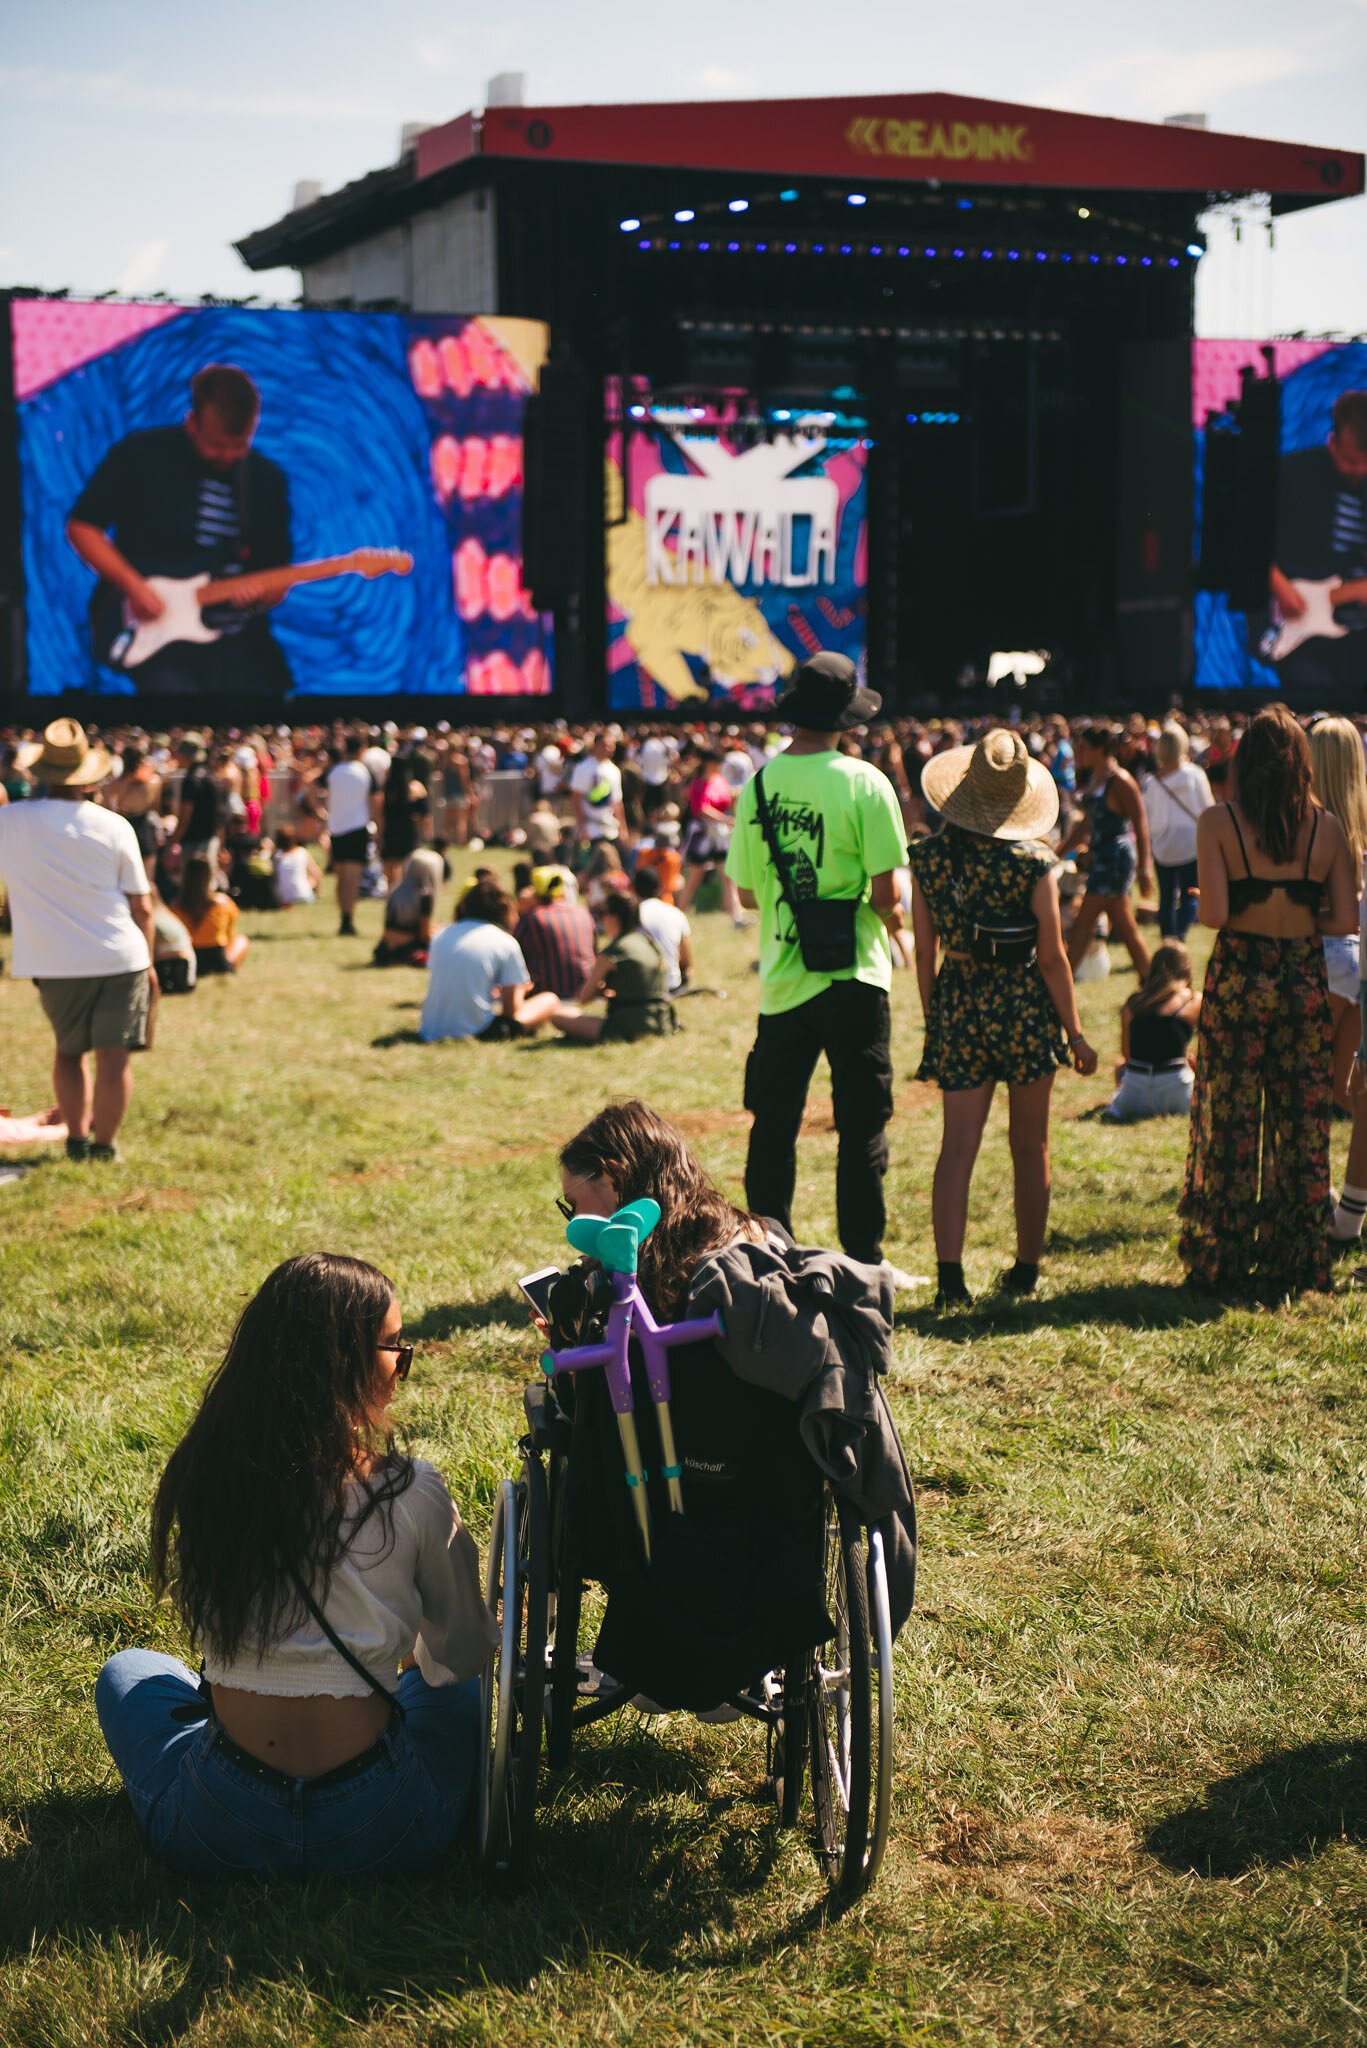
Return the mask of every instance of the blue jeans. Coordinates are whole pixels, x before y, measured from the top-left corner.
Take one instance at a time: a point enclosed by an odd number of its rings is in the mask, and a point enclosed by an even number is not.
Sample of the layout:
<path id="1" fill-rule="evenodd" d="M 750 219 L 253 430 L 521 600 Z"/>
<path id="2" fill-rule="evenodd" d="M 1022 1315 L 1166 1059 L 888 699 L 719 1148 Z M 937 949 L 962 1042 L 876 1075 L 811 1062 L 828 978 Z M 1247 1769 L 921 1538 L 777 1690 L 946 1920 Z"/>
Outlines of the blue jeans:
<path id="1" fill-rule="evenodd" d="M 198 1679 L 182 1661 L 161 1653 L 129 1648 L 108 1659 L 98 1677 L 94 1701 L 101 1729 L 152 1850 L 176 1869 L 197 1876 L 267 1871 L 293 1877 L 423 1871 L 443 1853 L 456 1833 L 472 1783 L 480 1736 L 479 1681 L 431 1688 L 416 1669 L 404 1674 L 397 1690 L 405 1715 L 381 1739 L 384 1756 L 345 1783 L 314 1789 L 306 1778 L 279 1785 L 266 1782 L 239 1766 L 217 1745 L 218 1728 L 198 1690 Z"/>
<path id="2" fill-rule="evenodd" d="M 1197 907 L 1194 892 L 1197 886 L 1197 861 L 1171 866 L 1154 862 L 1159 888 L 1159 930 L 1164 938 L 1182 940 L 1196 919 Z"/>

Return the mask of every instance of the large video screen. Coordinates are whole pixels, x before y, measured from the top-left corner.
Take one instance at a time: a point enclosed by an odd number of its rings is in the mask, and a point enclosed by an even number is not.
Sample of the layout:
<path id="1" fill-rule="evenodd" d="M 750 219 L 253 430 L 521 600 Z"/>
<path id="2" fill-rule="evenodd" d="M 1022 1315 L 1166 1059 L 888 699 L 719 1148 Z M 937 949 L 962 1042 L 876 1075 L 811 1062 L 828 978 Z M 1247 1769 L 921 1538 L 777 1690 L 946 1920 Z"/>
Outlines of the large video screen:
<path id="1" fill-rule="evenodd" d="M 1195 604 L 1195 682 L 1200 690 L 1262 689 L 1300 706 L 1358 704 L 1367 688 L 1367 344 L 1317 341 L 1256 341 L 1201 339 L 1193 343 L 1193 418 L 1196 454 L 1196 528 L 1200 532 L 1204 487 L 1204 430 L 1210 415 L 1219 420 L 1240 397 L 1240 372 L 1247 364 L 1263 374 L 1267 349 L 1280 387 L 1280 441 L 1275 544 L 1266 605 L 1248 613 L 1234 610 L 1223 592 L 1198 592 Z"/>
<path id="2" fill-rule="evenodd" d="M 522 583 L 523 421 L 548 340 L 540 323 L 482 316 L 449 317 L 23 299 L 10 304 L 23 516 L 28 692 L 42 698 L 70 689 L 185 703 L 200 695 L 287 699 L 323 695 L 545 695 L 553 686 L 550 620 L 536 613 Z M 191 379 L 212 364 L 244 372 L 260 396 L 257 424 L 242 431 L 243 380 L 229 377 L 205 409 L 192 406 Z M 245 576 L 251 601 L 220 587 Z M 100 543 L 118 551 L 113 578 Z"/>
<path id="3" fill-rule="evenodd" d="M 821 650 L 840 651 L 865 666 L 867 561 L 867 441 L 834 411 L 761 410 L 739 393 L 713 406 L 653 406 L 644 387 L 630 392 L 624 408 L 617 387 L 610 385 L 607 491 L 608 702 L 614 710 L 658 709 L 686 701 L 725 698 L 744 708 L 768 705 L 798 662 Z"/>

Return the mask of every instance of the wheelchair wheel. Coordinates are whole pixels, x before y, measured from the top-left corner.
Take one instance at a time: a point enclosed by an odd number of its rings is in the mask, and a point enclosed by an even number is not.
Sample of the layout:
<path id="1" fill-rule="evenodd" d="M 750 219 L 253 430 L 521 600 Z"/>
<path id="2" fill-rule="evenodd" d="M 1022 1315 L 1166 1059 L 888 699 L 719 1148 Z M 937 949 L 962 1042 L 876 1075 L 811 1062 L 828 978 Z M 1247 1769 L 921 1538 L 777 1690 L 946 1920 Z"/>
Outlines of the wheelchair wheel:
<path id="1" fill-rule="evenodd" d="M 832 1640 L 815 1651 L 811 1664 L 812 1776 L 819 1854 L 831 1882 L 842 1895 L 854 1897 L 871 1883 L 883 1858 L 890 1820 L 893 1698 L 891 1626 L 881 1532 L 874 1528 L 867 1536 L 855 1512 L 829 1499 L 826 1511 L 825 1586 L 828 1611 L 836 1627 Z"/>
<path id="2" fill-rule="evenodd" d="M 574 1712 L 578 1699 L 579 1667 L 579 1641 L 584 1589 L 578 1554 L 563 1511 L 563 1472 L 553 1472 L 553 1493 L 558 1516 L 555 1569 L 553 1634 L 550 1661 L 550 1711 L 547 1735 L 547 1758 L 551 1767 L 559 1770 L 570 1762 Z"/>
<path id="3" fill-rule="evenodd" d="M 809 1733 L 810 1675 L 807 1662 L 784 1669 L 783 1678 L 781 1712 L 772 1734 L 772 1773 L 774 1794 L 782 1828 L 792 1828 L 798 1825 L 802 1810 L 806 1754 Z"/>
<path id="4" fill-rule="evenodd" d="M 483 1682 L 484 1761 L 477 1797 L 482 1868 L 489 1872 L 518 1873 L 529 1857 L 539 1769 L 545 1685 L 549 1547 L 545 1475 L 539 1457 L 526 1453 L 519 1481 L 504 1480 L 494 1512 L 485 1595 L 501 1627 L 501 1642 Z"/>

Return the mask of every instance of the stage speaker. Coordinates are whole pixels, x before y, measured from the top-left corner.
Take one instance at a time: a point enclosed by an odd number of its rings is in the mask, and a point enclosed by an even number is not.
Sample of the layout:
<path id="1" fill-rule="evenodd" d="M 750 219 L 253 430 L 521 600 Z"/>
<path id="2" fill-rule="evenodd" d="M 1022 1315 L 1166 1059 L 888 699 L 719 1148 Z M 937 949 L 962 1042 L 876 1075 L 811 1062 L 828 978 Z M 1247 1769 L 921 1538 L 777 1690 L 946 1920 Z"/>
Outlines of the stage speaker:
<path id="1" fill-rule="evenodd" d="M 581 590 L 584 570 L 585 507 L 599 500 L 588 490 L 586 461 L 589 424 L 586 379 L 577 363 L 551 361 L 542 366 L 538 391 L 528 402 L 524 425 L 523 554 L 525 584 L 538 610 L 553 611 L 567 604 Z"/>

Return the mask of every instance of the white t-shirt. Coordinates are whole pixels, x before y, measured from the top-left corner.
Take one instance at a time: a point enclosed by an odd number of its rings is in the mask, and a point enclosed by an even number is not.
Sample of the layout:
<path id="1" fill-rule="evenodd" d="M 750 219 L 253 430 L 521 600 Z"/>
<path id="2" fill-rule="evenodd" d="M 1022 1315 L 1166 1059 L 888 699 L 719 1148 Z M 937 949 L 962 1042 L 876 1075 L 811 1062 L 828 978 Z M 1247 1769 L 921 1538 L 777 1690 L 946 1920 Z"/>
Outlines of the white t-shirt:
<path id="1" fill-rule="evenodd" d="M 275 887 L 277 904 L 281 906 L 311 903 L 315 900 L 315 893 L 309 879 L 310 856 L 306 847 L 298 846 L 287 851 L 277 851 L 274 858 Z"/>
<path id="2" fill-rule="evenodd" d="M 350 1528 L 366 1499 L 358 1482 L 349 1482 L 342 1532 L 344 1548 L 333 1571 L 323 1612 L 337 1635 L 382 1686 L 393 1692 L 399 1659 L 413 1654 L 428 1685 L 444 1686 L 478 1674 L 500 1634 L 482 1598 L 478 1554 L 439 1473 L 427 1460 L 415 1459 L 412 1483 L 385 1509 L 373 1512 L 354 1535 Z M 203 1645 L 205 1672 L 210 1683 L 280 1697 L 369 1697 L 370 1689 L 342 1658 L 311 1616 L 292 1634 L 266 1649 L 258 1662 L 255 1646 L 244 1646 L 231 1666 L 217 1657 L 210 1642 Z"/>
<path id="3" fill-rule="evenodd" d="M 543 796 L 553 796 L 562 784 L 564 770 L 564 758 L 558 746 L 548 743 L 535 755 L 538 793 Z"/>
<path id="4" fill-rule="evenodd" d="M 433 941 L 429 953 L 429 982 L 418 1031 L 423 1041 L 478 1036 L 495 1017 L 494 990 L 529 984 L 532 978 L 513 935 L 488 922 L 466 919 L 444 928 Z"/>
<path id="5" fill-rule="evenodd" d="M 749 782 L 756 770 L 750 754 L 738 744 L 725 754 L 721 763 L 721 773 L 734 792 L 738 791 Z"/>
<path id="6" fill-rule="evenodd" d="M 638 766 L 643 782 L 652 787 L 660 787 L 668 781 L 670 766 L 670 752 L 665 740 L 657 736 L 648 736 L 641 744 L 638 756 Z"/>
<path id="7" fill-rule="evenodd" d="M 133 919 L 126 897 L 149 894 L 149 884 L 133 829 L 126 818 L 86 801 L 47 798 L 26 800 L 0 808 L 0 878 L 8 888 L 13 934 L 12 977 L 61 979 L 111 975 L 147 969 L 150 964 L 146 940 Z"/>
<path id="8" fill-rule="evenodd" d="M 335 763 L 326 777 L 328 796 L 328 829 L 333 838 L 366 828 L 371 822 L 371 802 L 374 786 L 370 772 L 360 759 Z"/>
<path id="9" fill-rule="evenodd" d="M 1185 865 L 1196 860 L 1196 820 L 1214 802 L 1205 771 L 1189 762 L 1179 765 L 1169 776 L 1147 775 L 1140 786 L 1147 812 L 1153 860 L 1166 867 Z"/>
<path id="10" fill-rule="evenodd" d="M 599 761 L 591 753 L 576 765 L 570 779 L 569 789 L 586 800 L 587 812 L 583 828 L 586 839 L 618 838 L 619 826 L 615 808 L 622 801 L 622 781 L 619 769 L 613 760 Z"/>
<path id="11" fill-rule="evenodd" d="M 682 910 L 657 898 L 648 898 L 640 904 L 640 925 L 654 941 L 663 956 L 667 971 L 667 988 L 671 994 L 681 986 L 682 976 L 679 960 L 681 940 L 692 933 L 689 920 Z"/>
<path id="12" fill-rule="evenodd" d="M 360 759 L 369 772 L 376 787 L 383 788 L 387 780 L 391 764 L 391 757 L 387 750 L 378 746 L 369 746 L 362 751 Z"/>

